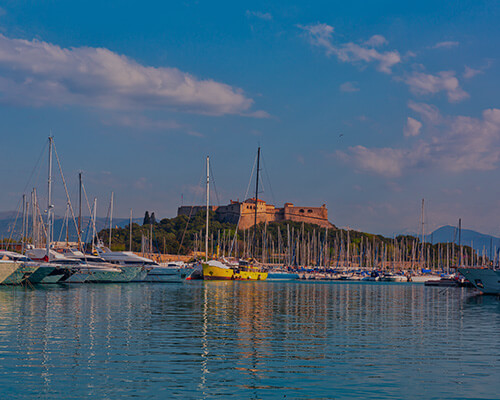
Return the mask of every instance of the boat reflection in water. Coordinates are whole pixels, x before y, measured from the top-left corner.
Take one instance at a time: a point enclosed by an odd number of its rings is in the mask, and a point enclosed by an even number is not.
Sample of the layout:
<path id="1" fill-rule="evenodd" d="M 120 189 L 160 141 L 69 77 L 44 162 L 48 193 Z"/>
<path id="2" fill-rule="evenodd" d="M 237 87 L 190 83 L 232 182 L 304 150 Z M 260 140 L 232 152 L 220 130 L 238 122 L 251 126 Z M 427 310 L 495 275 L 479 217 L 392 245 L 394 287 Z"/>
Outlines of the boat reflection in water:
<path id="1" fill-rule="evenodd" d="M 14 397 L 67 399 L 69 387 L 73 398 L 214 398 L 221 399 L 246 398 L 264 399 L 291 398 L 498 398 L 498 326 L 492 322 L 500 316 L 496 297 L 471 296 L 468 289 L 445 290 L 417 285 L 399 285 L 368 283 L 292 282 L 195 281 L 184 285 L 135 284 L 44 285 L 35 290 L 18 287 L 0 287 L 0 348 L 2 392 Z"/>

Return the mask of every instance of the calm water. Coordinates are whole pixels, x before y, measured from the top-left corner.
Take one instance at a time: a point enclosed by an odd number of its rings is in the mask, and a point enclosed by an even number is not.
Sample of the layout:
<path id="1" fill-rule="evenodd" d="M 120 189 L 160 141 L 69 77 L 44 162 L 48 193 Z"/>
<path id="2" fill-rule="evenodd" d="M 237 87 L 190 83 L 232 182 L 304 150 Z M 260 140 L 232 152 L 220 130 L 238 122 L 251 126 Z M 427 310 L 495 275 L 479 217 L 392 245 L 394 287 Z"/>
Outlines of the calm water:
<path id="1" fill-rule="evenodd" d="M 474 291 L 463 289 L 426 288 L 422 285 L 399 284 L 285 283 L 259 282 L 199 282 L 180 284 L 142 284 L 51 286 L 29 289 L 0 287 L 0 387 L 3 398 L 110 398 L 233 398 L 250 399 L 417 398 L 426 399 L 457 398 L 500 398 L 500 302 L 497 297 L 475 296 Z"/>

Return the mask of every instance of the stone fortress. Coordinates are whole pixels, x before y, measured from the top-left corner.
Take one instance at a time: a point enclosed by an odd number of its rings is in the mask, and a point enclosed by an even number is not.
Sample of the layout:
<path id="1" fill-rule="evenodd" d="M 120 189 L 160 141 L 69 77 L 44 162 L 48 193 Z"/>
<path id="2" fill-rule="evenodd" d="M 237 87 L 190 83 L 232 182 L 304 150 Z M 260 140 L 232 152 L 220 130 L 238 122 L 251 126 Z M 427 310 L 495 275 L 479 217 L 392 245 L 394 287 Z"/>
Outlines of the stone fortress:
<path id="1" fill-rule="evenodd" d="M 325 228 L 330 228 L 334 226 L 328 221 L 328 210 L 324 204 L 320 207 L 298 207 L 291 203 L 285 203 L 283 208 L 277 208 L 273 205 L 269 204 L 262 200 L 258 199 L 257 204 L 257 223 L 268 222 L 291 221 L 315 224 Z M 242 202 L 230 200 L 230 204 L 223 206 L 210 206 L 211 210 L 216 212 L 219 220 L 222 221 L 237 224 L 239 219 L 239 229 L 248 229 L 254 225 L 255 217 L 255 197 Z M 192 216 L 201 211 L 205 210 L 206 206 L 182 206 L 178 208 L 178 216 L 183 215 Z"/>

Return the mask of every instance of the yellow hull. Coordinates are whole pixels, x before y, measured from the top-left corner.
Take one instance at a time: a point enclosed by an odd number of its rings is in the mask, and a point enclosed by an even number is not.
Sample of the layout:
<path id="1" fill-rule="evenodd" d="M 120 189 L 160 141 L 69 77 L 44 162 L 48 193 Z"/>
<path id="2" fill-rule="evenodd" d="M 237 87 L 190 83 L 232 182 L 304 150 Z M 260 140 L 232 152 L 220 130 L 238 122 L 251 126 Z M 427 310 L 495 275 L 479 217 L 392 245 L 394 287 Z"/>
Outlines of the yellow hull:
<path id="1" fill-rule="evenodd" d="M 221 268 L 216 266 L 212 266 L 207 264 L 203 264 L 203 275 L 204 279 L 209 280 L 266 280 L 268 273 L 255 270 L 256 271 L 248 270 L 250 271 L 239 270 L 235 270 L 231 268 Z"/>

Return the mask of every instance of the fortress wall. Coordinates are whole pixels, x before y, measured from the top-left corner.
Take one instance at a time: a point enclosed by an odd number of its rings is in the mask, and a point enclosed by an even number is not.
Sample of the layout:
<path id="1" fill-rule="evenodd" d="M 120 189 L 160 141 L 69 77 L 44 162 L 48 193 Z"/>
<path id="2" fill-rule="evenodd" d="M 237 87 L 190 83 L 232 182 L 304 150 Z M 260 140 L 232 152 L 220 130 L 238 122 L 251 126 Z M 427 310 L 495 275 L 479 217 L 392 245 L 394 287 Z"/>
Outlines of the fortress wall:
<path id="1" fill-rule="evenodd" d="M 282 215 L 283 220 L 288 220 L 298 222 L 317 224 L 323 227 L 331 227 L 332 225 L 328 220 L 328 211 L 325 205 L 318 207 L 297 207 L 292 204 L 288 203 L 284 206 Z"/>
<path id="2" fill-rule="evenodd" d="M 318 207 L 297 207 L 290 203 L 285 203 L 284 208 L 277 208 L 259 199 L 257 203 L 257 223 L 261 223 L 279 221 L 290 221 L 316 224 L 322 227 L 331 227 L 333 226 L 328 220 L 328 211 L 325 205 Z M 216 212 L 221 221 L 237 224 L 239 220 L 239 229 L 248 229 L 254 225 L 255 217 L 255 202 L 252 198 L 243 202 L 233 201 L 228 205 L 219 207 L 215 206 L 209 207 Z M 194 215 L 199 212 L 205 210 L 205 206 L 182 206 L 178 208 L 178 215 Z"/>

